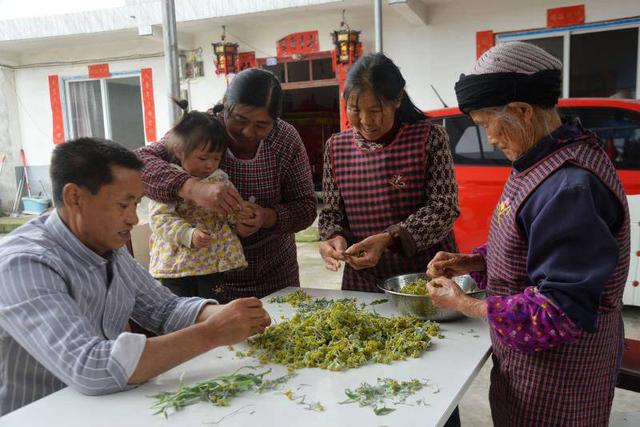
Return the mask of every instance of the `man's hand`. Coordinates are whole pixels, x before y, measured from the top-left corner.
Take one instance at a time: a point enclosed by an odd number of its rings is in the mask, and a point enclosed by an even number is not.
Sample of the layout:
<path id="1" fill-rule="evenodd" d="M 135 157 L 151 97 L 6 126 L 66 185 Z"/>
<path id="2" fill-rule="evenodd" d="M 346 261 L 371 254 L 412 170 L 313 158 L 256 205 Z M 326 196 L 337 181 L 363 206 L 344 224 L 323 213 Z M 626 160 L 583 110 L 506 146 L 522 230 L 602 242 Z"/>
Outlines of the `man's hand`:
<path id="1" fill-rule="evenodd" d="M 211 242 L 212 236 L 208 233 L 197 228 L 192 235 L 192 241 L 191 243 L 193 248 L 203 248 L 209 246 Z"/>
<path id="2" fill-rule="evenodd" d="M 387 232 L 382 233 L 371 236 L 349 247 L 343 254 L 347 263 L 353 268 L 357 270 L 376 266 L 385 250 L 392 244 L 393 239 Z"/>
<path id="3" fill-rule="evenodd" d="M 243 298 L 235 300 L 225 305 L 207 307 L 209 315 L 203 322 L 209 332 L 208 334 L 211 340 L 212 347 L 235 344 L 244 340 L 250 336 L 258 333 L 262 333 L 271 323 L 271 319 L 268 313 L 263 309 L 261 300 L 252 297 L 250 298 Z"/>
<path id="4" fill-rule="evenodd" d="M 452 253 L 440 251 L 434 257 L 427 265 L 427 275 L 433 278 L 440 277 L 446 277 L 450 278 L 456 276 L 467 274 L 474 271 L 484 271 L 486 267 L 484 260 L 481 255 L 475 254 L 466 254 Z"/>
<path id="5" fill-rule="evenodd" d="M 254 334 L 263 332 L 271 322 L 269 315 L 262 307 L 262 303 L 256 298 L 242 298 L 225 305 L 207 304 L 203 306 L 194 325 L 163 335 L 146 339 L 143 352 L 134 371 L 129 378 L 128 384 L 140 384 L 190 359 L 219 346 L 235 344 Z"/>
<path id="6" fill-rule="evenodd" d="M 231 214 L 240 210 L 242 201 L 242 198 L 235 188 L 226 186 L 218 183 L 207 183 L 195 178 L 191 178 L 185 182 L 178 194 L 183 198 L 188 199 L 203 207 L 211 209 L 223 215 Z"/>
<path id="7" fill-rule="evenodd" d="M 325 241 L 321 242 L 319 249 L 320 254 L 325 263 L 326 268 L 331 271 L 337 271 L 341 265 L 340 261 L 344 261 L 344 257 L 343 254 L 347 247 L 347 241 L 343 236 L 339 235 Z"/>

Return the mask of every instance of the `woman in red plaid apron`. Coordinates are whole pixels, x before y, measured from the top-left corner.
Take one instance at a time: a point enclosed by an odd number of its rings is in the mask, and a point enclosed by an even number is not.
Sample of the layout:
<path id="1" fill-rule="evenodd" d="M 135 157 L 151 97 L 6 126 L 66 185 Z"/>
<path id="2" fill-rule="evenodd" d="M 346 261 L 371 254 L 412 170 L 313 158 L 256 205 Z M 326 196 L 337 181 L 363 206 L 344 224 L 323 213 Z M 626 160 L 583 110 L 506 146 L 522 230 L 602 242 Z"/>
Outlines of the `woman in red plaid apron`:
<path id="1" fill-rule="evenodd" d="M 223 302 L 242 297 L 262 297 L 287 286 L 300 286 L 294 233 L 312 225 L 316 215 L 316 198 L 314 193 L 310 167 L 304 146 L 295 128 L 280 119 L 283 95 L 280 84 L 272 73 L 258 69 L 248 69 L 236 75 L 227 90 L 222 104 L 215 107 L 212 113 L 222 120 L 230 137 L 229 146 L 220 166 L 236 187 L 237 191 L 230 187 L 195 180 L 169 163 L 171 160 L 163 140 L 139 149 L 138 154 L 145 163 L 144 178 L 146 196 L 161 202 L 170 202 L 180 198 L 191 200 L 197 204 L 226 214 L 237 213 L 243 208 L 248 208 L 249 214 L 238 213 L 238 229 L 248 266 L 245 270 L 224 272 L 218 275 L 214 283 L 206 284 L 206 294 Z"/>
<path id="2" fill-rule="evenodd" d="M 486 128 L 489 142 L 498 146 L 513 163 L 513 169 L 493 216 L 487 244 L 470 255 L 438 253 L 428 266 L 440 287 L 428 286 L 435 305 L 457 309 L 470 316 L 487 318 L 493 347 L 490 398 L 493 420 L 497 426 L 607 426 L 621 357 L 624 334 L 622 319 L 622 297 L 629 266 L 629 217 L 626 197 L 613 165 L 594 134 L 584 131 L 577 120 L 561 120 L 555 108 L 561 89 L 561 62 L 538 47 L 518 42 L 493 47 L 479 59 L 472 75 L 462 76 L 455 86 L 460 108 L 479 125 Z M 473 272 L 480 282 L 486 282 L 487 301 L 471 300 L 446 276 Z"/>
<path id="3" fill-rule="evenodd" d="M 383 54 L 369 54 L 357 61 L 348 73 L 345 83 L 344 96 L 352 128 L 332 136 L 326 144 L 323 183 L 325 208 L 320 213 L 319 224 L 322 242 L 320 252 L 328 269 L 336 271 L 342 261 L 346 263 L 342 283 L 342 289 L 372 292 L 380 292 L 376 285 L 384 279 L 395 275 L 423 271 L 427 263 L 437 251 L 456 251 L 452 227 L 459 214 L 457 188 L 447 134 L 442 127 L 430 123 L 419 109 L 412 103 L 404 89 L 405 81 L 396 65 Z"/>

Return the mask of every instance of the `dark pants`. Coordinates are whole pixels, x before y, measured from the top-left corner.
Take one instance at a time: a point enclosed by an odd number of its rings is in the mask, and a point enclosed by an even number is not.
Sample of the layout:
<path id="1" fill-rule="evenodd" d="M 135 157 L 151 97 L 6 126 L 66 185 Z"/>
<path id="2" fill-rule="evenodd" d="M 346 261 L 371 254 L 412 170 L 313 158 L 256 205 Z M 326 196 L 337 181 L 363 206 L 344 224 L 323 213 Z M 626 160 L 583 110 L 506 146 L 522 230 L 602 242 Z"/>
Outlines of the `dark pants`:
<path id="1" fill-rule="evenodd" d="M 193 297 L 195 296 L 205 298 L 214 299 L 223 304 L 229 302 L 229 298 L 225 295 L 225 291 L 222 285 L 222 274 L 217 273 L 208 275 L 183 277 L 184 278 L 171 278 L 159 279 L 163 286 L 164 286 L 180 297 Z"/>
<path id="2" fill-rule="evenodd" d="M 460 408 L 456 407 L 445 424 L 444 423 L 444 427 L 460 427 L 461 423 L 459 413 L 459 409 Z"/>

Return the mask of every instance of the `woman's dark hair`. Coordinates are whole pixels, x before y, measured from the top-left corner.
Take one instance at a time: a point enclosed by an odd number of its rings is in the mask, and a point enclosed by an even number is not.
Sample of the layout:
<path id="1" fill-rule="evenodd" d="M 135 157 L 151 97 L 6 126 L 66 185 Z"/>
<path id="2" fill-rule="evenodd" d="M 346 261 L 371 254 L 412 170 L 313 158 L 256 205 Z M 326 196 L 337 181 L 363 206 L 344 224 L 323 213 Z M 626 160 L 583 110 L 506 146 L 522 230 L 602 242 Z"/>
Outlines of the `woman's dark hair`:
<path id="1" fill-rule="evenodd" d="M 190 155 L 193 151 L 200 148 L 208 152 L 222 152 L 226 151 L 228 141 L 228 137 L 223 124 L 215 118 L 203 112 L 194 110 L 188 111 L 188 102 L 185 100 L 174 100 L 174 103 L 180 107 L 183 113 L 179 120 L 170 131 L 169 144 L 169 148 L 175 157 L 176 150 L 179 148 L 185 157 Z"/>
<path id="2" fill-rule="evenodd" d="M 361 57 L 352 67 L 346 77 L 343 94 L 346 102 L 353 91 L 357 94 L 366 90 L 371 90 L 381 103 L 400 101 L 400 105 L 396 113 L 396 120 L 400 123 L 412 124 L 425 119 L 425 115 L 410 99 L 404 88 L 406 83 L 399 69 L 390 58 L 381 53 L 372 53 Z"/>
<path id="3" fill-rule="evenodd" d="M 274 121 L 282 115 L 283 93 L 280 83 L 273 73 L 262 69 L 252 68 L 240 72 L 233 78 L 226 91 L 221 104 L 216 105 L 213 109 L 214 114 L 223 110 L 231 112 L 237 103 L 257 107 L 265 107 Z"/>
<path id="4" fill-rule="evenodd" d="M 102 186 L 109 184 L 114 180 L 112 171 L 113 165 L 137 171 L 142 171 L 144 163 L 131 151 L 121 145 L 109 140 L 94 138 L 82 137 L 59 145 L 53 150 L 50 167 L 50 176 L 52 184 L 54 204 L 59 208 L 63 206 L 63 189 L 66 184 L 71 183 L 87 188 L 92 194 L 96 195 Z"/>

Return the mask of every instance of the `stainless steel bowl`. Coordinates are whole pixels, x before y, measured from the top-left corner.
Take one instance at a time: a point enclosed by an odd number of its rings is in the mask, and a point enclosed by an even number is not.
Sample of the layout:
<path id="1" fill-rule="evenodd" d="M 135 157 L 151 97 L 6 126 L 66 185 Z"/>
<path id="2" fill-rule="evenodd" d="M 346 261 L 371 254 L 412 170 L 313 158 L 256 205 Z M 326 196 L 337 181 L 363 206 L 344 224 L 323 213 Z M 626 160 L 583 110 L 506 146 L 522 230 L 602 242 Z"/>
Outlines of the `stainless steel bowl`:
<path id="1" fill-rule="evenodd" d="M 439 321 L 449 321 L 458 319 L 465 316 L 458 311 L 454 310 L 437 308 L 433 307 L 431 300 L 429 296 L 403 294 L 399 292 L 402 287 L 419 278 L 426 280 L 431 280 L 423 273 L 415 273 L 396 276 L 387 279 L 378 285 L 381 290 L 385 292 L 392 303 L 400 312 L 406 315 L 412 315 L 421 319 Z M 472 293 L 474 298 L 482 298 L 482 292 L 478 292 L 479 290 L 475 281 L 468 275 L 463 275 L 452 278 L 462 289 L 465 293 Z"/>

